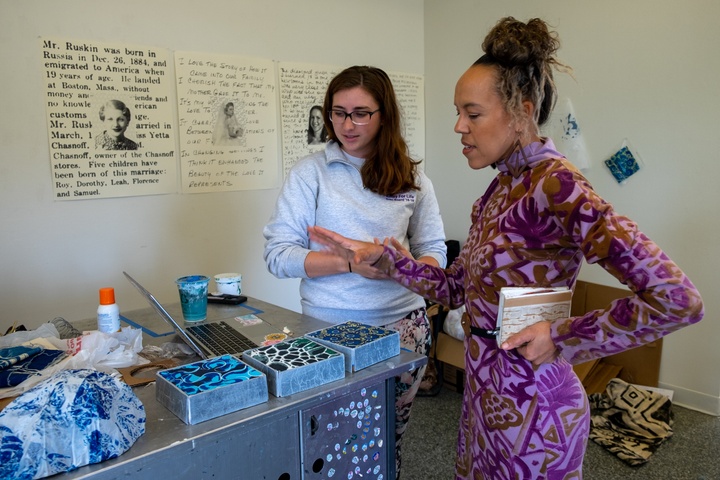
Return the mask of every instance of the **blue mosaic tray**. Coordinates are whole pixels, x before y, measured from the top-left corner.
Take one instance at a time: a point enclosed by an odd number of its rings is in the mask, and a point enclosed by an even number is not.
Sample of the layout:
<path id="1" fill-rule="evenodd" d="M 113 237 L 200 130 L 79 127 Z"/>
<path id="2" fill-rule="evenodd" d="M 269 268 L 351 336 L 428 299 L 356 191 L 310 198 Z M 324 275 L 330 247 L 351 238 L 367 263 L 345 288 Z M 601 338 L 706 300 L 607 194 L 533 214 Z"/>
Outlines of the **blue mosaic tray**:
<path id="1" fill-rule="evenodd" d="M 231 354 L 200 361 L 156 372 L 156 399 L 187 424 L 195 424 L 267 401 L 268 395 L 267 378 L 263 373 L 249 366 Z"/>
<path id="2" fill-rule="evenodd" d="M 250 365 L 261 371 L 267 376 L 269 392 L 278 397 L 286 396 L 344 378 L 344 358 L 342 354 L 326 346 L 306 338 L 288 339 L 271 345 L 263 346 L 243 352 L 242 359 Z"/>
<path id="3" fill-rule="evenodd" d="M 308 333 L 306 337 L 339 351 L 345 356 L 345 369 L 349 372 L 355 372 L 394 356 L 399 355 L 400 351 L 400 341 L 398 332 L 380 327 L 368 325 L 352 321 Z"/>

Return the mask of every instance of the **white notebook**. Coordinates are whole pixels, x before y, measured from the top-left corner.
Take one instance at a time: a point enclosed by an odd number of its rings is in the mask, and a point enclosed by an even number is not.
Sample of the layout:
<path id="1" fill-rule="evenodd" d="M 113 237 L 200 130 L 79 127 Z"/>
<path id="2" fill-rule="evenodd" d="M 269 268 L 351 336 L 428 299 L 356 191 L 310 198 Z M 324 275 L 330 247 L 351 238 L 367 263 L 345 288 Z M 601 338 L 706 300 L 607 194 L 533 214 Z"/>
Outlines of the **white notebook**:
<path id="1" fill-rule="evenodd" d="M 498 345 L 502 344 L 510 336 L 526 327 L 543 320 L 553 320 L 570 317 L 572 290 L 566 287 L 503 287 L 500 292 L 500 296 L 497 321 L 496 327 L 498 331 L 497 338 Z"/>

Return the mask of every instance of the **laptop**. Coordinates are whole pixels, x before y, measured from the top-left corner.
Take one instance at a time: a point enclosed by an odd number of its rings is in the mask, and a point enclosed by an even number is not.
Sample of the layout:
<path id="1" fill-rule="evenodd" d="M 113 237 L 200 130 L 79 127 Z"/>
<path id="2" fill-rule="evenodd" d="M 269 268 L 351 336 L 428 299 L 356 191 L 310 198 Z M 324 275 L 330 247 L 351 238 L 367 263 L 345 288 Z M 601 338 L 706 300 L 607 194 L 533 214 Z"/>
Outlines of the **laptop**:
<path id="1" fill-rule="evenodd" d="M 247 337 L 224 321 L 204 323 L 190 326 L 183 328 L 154 297 L 150 292 L 126 272 L 122 272 L 129 281 L 146 299 L 156 312 L 168 323 L 190 348 L 198 354 L 201 358 L 206 359 L 228 354 L 238 355 L 244 351 L 259 346 Z"/>

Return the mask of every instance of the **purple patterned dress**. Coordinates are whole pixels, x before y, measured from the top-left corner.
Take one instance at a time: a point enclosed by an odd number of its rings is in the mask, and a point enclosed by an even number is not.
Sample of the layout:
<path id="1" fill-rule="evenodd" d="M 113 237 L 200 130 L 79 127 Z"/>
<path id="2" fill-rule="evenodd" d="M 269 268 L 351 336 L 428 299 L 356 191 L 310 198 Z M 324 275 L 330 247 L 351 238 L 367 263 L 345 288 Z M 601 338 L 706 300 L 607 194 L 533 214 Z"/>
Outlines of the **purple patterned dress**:
<path id="1" fill-rule="evenodd" d="M 634 296 L 612 302 L 607 308 L 553 323 L 550 332 L 561 354 L 554 362 L 536 368 L 514 351 L 500 351 L 495 340 L 472 335 L 465 339 L 466 377 L 458 443 L 457 479 L 579 479 L 590 426 L 587 396 L 571 365 L 643 345 L 702 318 L 703 307 L 699 292 L 681 270 L 629 219 L 616 213 L 610 205 L 596 194 L 583 175 L 558 152 L 549 138 L 524 148 L 525 157 L 517 154 L 497 165 L 499 172 L 484 195 L 473 205 L 471 232 L 457 260 L 446 270 L 417 263 L 386 247 L 384 256 L 375 264 L 411 290 L 450 308 L 464 306 L 474 327 L 494 329 L 500 288 L 506 286 L 573 286 L 584 258 L 590 263 L 597 263 L 631 289 Z"/>

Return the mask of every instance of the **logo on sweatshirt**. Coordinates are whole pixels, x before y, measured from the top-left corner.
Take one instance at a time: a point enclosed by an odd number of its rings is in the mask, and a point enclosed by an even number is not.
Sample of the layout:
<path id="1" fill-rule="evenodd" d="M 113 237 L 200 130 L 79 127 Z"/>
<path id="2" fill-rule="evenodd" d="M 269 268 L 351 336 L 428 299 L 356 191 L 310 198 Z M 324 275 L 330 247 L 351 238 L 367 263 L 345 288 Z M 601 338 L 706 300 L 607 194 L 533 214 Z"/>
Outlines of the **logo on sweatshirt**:
<path id="1" fill-rule="evenodd" d="M 414 202 L 415 200 L 415 194 L 413 193 L 402 193 L 390 196 L 385 196 L 386 200 L 392 201 L 405 202 Z"/>

